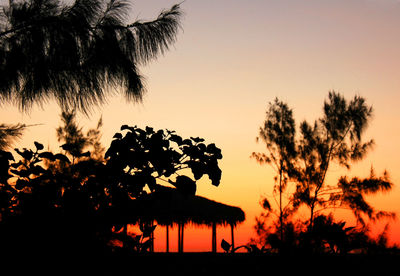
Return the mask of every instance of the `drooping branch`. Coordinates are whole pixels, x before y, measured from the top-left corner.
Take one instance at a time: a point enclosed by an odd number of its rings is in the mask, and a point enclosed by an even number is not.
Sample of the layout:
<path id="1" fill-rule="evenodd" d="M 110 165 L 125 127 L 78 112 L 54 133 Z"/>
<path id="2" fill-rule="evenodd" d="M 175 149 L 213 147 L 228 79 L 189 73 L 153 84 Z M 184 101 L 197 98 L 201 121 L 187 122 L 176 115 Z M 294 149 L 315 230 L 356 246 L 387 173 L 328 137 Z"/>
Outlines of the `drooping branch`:
<path id="1" fill-rule="evenodd" d="M 155 20 L 146 22 L 137 21 L 131 24 L 125 23 L 130 6 L 123 0 L 111 0 L 107 2 L 100 0 L 77 0 L 70 6 L 62 6 L 59 2 L 52 0 L 35 0 L 28 2 L 11 2 L 9 7 L 5 8 L 2 19 L 4 28 L 0 30 L 0 73 L 2 77 L 0 81 L 0 99 L 18 105 L 22 111 L 29 110 L 34 103 L 42 104 L 52 99 L 56 100 L 63 109 L 76 109 L 88 113 L 92 107 L 101 105 L 116 91 L 122 91 L 127 99 L 136 102 L 142 99 L 145 88 L 138 66 L 147 63 L 166 51 L 176 41 L 182 13 L 179 5 L 175 5 L 169 10 L 163 11 Z"/>

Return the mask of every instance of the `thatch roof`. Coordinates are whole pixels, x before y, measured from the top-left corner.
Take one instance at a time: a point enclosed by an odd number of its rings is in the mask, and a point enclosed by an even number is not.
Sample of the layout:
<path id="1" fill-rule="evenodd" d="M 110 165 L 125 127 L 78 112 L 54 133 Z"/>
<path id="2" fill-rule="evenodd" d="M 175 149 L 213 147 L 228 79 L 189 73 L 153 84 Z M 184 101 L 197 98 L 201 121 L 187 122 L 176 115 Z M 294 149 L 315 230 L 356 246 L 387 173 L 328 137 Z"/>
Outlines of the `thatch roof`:
<path id="1" fill-rule="evenodd" d="M 210 226 L 214 223 L 220 225 L 224 225 L 231 224 L 235 226 L 245 220 L 245 213 L 238 207 L 231 206 L 214 201 L 200 196 L 190 195 L 185 195 L 173 188 L 162 187 L 162 188 L 139 199 L 133 200 L 126 218 L 132 223 L 139 221 L 137 220 L 148 221 L 154 220 L 161 225 L 169 225 L 181 223 L 193 223 L 199 225 L 205 225 Z"/>

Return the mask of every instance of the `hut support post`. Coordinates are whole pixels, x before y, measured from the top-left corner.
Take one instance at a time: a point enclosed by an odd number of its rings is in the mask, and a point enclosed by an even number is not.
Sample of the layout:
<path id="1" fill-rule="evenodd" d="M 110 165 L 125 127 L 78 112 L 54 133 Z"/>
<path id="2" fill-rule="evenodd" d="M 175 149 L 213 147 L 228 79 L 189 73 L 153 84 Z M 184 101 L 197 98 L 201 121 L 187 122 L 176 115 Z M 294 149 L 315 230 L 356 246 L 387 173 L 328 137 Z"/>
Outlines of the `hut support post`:
<path id="1" fill-rule="evenodd" d="M 217 252 L 217 244 L 216 229 L 216 223 L 214 223 L 216 222 L 212 223 L 212 252 L 215 253 Z"/>
<path id="2" fill-rule="evenodd" d="M 151 232 L 150 237 L 151 241 L 150 252 L 154 252 L 154 232 L 155 231 Z M 154 221 L 152 221 L 151 224 L 152 228 L 154 225 Z"/>
<path id="3" fill-rule="evenodd" d="M 181 230 L 181 252 L 183 253 L 184 236 L 184 223 L 182 223 Z"/>
<path id="4" fill-rule="evenodd" d="M 166 225 L 166 252 L 169 253 L 169 225 Z"/>
<path id="5" fill-rule="evenodd" d="M 181 230 L 181 223 L 178 223 L 178 251 L 180 254 L 181 250 L 180 246 L 181 242 L 181 234 L 180 236 Z"/>
<path id="6" fill-rule="evenodd" d="M 235 251 L 233 251 L 235 247 L 234 238 L 234 224 L 232 223 L 230 224 L 231 228 L 231 249 L 233 253 Z"/>
<path id="7" fill-rule="evenodd" d="M 178 225 L 178 252 L 181 253 L 183 252 L 183 246 L 184 230 L 184 223 L 180 222 Z"/>

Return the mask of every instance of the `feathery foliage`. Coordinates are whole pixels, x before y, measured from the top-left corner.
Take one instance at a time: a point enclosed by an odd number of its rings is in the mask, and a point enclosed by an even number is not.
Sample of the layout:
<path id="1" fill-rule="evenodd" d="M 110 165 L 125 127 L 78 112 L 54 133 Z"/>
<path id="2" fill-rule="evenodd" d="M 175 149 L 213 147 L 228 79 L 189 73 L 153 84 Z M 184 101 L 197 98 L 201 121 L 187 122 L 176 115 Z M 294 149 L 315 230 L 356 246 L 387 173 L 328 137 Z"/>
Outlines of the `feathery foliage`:
<path id="1" fill-rule="evenodd" d="M 365 99 L 359 96 L 355 96 L 351 101 L 347 101 L 342 95 L 333 91 L 329 92 L 328 99 L 324 102 L 323 111 L 323 116 L 312 125 L 305 121 L 300 124 L 300 139 L 298 145 L 299 162 L 296 171 L 295 179 L 298 184 L 294 197 L 294 205 L 304 204 L 310 208 L 310 226 L 312 227 L 314 217 L 317 207 L 325 208 L 334 201 L 325 198 L 326 195 L 331 195 L 330 191 L 331 187 L 327 187 L 325 181 L 328 170 L 332 162 L 336 162 L 345 168 L 350 169 L 350 163 L 363 159 L 374 144 L 373 139 L 366 142 L 362 141 L 362 135 L 365 131 L 372 116 L 373 109 L 366 104 Z"/>
<path id="2" fill-rule="evenodd" d="M 81 126 L 80 128 L 76 119 L 76 110 L 71 111 L 62 111 L 61 116 L 62 125 L 57 128 L 56 131 L 58 141 L 65 143 L 61 146 L 72 158 L 73 161 L 75 158 L 90 157 L 96 160 L 100 161 L 104 159 L 104 154 L 105 150 L 100 141 L 101 136 L 102 118 L 100 118 L 97 124 L 96 128 L 89 129 L 85 135 Z M 83 152 L 89 148 L 90 148 L 90 151 Z"/>
<path id="3" fill-rule="evenodd" d="M 369 177 L 365 178 L 354 177 L 349 179 L 345 176 L 340 177 L 335 185 L 326 184 L 326 177 L 333 162 L 349 170 L 352 163 L 363 159 L 374 144 L 373 140 L 362 141 L 363 135 L 372 116 L 372 107 L 367 105 L 364 98 L 356 96 L 348 102 L 342 95 L 333 91 L 329 93 L 328 98 L 324 103 L 323 110 L 323 116 L 312 124 L 304 120 L 299 127 L 300 136 L 295 138 L 295 124 L 291 111 L 286 104 L 276 99 L 274 103 L 270 104 L 264 126 L 260 130 L 260 137 L 267 147 L 268 153 L 253 153 L 252 157 L 262 164 L 266 163 L 272 165 L 280 176 L 274 177 L 275 185 L 274 193 L 278 189 L 280 197 L 289 180 L 296 184 L 295 190 L 290 195 L 288 199 L 288 207 L 282 208 L 282 201 L 281 196 L 278 204 L 280 208 L 279 222 L 274 222 L 272 226 L 267 225 L 274 211 L 268 200 L 264 198 L 261 203 L 264 211 L 256 221 L 255 228 L 260 239 L 258 243 L 265 245 L 269 243 L 272 247 L 280 251 L 295 247 L 294 232 L 306 232 L 306 243 L 311 249 L 316 242 L 322 246 L 325 241 L 331 239 L 318 231 L 335 231 L 341 235 L 349 234 L 343 227 L 343 223 L 336 224 L 332 218 L 325 217 L 324 212 L 329 209 L 338 208 L 348 209 L 352 211 L 359 225 L 366 227 L 365 216 L 371 221 L 376 221 L 383 218 L 395 218 L 395 213 L 376 210 L 366 201 L 366 196 L 392 190 L 393 185 L 386 170 L 382 176 L 377 177 L 372 169 Z M 306 229 L 294 230 L 297 226 L 287 219 L 288 215 L 292 214 L 302 205 L 309 209 L 309 219 L 300 225 L 307 225 Z"/>
<path id="4" fill-rule="evenodd" d="M 87 113 L 91 107 L 100 105 L 106 101 L 108 95 L 121 89 L 128 100 L 140 101 L 145 90 L 142 77 L 139 72 L 138 65 L 146 63 L 164 53 L 176 39 L 182 13 L 179 5 L 175 5 L 170 9 L 162 12 L 154 21 L 126 23 L 130 6 L 128 2 L 123 0 L 76 0 L 69 6 L 56 0 L 26 0 L 22 1 L 10 1 L 8 6 L 3 8 L 0 14 L 0 73 L 2 77 L 0 81 L 0 99 L 17 105 L 24 111 L 29 110 L 34 103 L 42 104 L 54 98 L 64 110 L 76 109 Z"/>
<path id="5" fill-rule="evenodd" d="M 0 150 L 4 150 L 10 147 L 11 147 L 13 142 L 21 137 L 23 132 L 26 128 L 27 126 L 24 124 L 17 124 L 13 125 L 5 124 L 0 124 Z"/>
<path id="6" fill-rule="evenodd" d="M 259 153 L 253 152 L 252 157 L 256 159 L 260 164 L 270 164 L 275 170 L 277 175 L 275 178 L 274 195 L 278 193 L 279 199 L 278 205 L 279 209 L 279 225 L 281 240 L 283 239 L 283 228 L 284 220 L 290 212 L 290 205 L 284 206 L 282 196 L 286 188 L 289 178 L 290 178 L 294 160 L 296 156 L 295 141 L 295 122 L 293 117 L 293 113 L 286 103 L 280 101 L 276 98 L 273 103 L 269 103 L 268 109 L 266 113 L 266 118 L 262 127 L 260 127 L 259 134 L 257 141 L 261 140 L 265 145 L 268 153 Z M 268 211 L 272 211 L 270 204 L 265 197 L 263 200 L 263 208 Z"/>

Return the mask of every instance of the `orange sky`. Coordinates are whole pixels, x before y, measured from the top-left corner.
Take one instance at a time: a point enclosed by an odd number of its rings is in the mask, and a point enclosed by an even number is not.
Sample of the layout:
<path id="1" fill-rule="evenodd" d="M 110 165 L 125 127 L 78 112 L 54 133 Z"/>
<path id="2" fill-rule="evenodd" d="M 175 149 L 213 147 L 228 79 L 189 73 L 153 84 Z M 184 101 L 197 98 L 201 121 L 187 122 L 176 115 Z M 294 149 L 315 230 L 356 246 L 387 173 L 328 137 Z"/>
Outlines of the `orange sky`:
<path id="1" fill-rule="evenodd" d="M 312 121 L 321 115 L 323 102 L 329 91 L 333 89 L 342 93 L 348 98 L 358 94 L 366 98 L 368 103 L 374 106 L 375 115 L 366 134 L 366 138 L 373 138 L 377 145 L 364 161 L 354 166 L 351 171 L 332 169 L 329 178 L 334 184 L 335 176 L 344 174 L 367 176 L 372 164 L 377 173 L 388 170 L 396 186 L 391 193 L 370 198 L 375 207 L 400 213 L 400 173 L 399 157 L 400 113 L 398 106 L 400 98 L 400 35 L 400 2 L 393 0 L 337 0 L 333 1 L 265 0 L 186 0 L 182 5 L 185 15 L 177 42 L 165 55 L 141 69 L 146 78 L 148 92 L 142 104 L 129 104 L 120 96 L 113 97 L 101 108 L 95 110 L 90 118 L 80 117 L 81 126 L 94 127 L 101 113 L 104 120 L 103 143 L 108 146 L 113 135 L 124 124 L 172 129 L 182 136 L 199 136 L 220 147 L 224 156 L 221 162 L 223 173 L 220 187 L 214 187 L 205 178 L 198 186 L 198 194 L 225 203 L 242 207 L 248 219 L 237 229 L 236 245 L 247 243 L 253 235 L 254 218 L 261 210 L 258 203 L 262 194 L 272 194 L 273 172 L 267 167 L 262 167 L 248 157 L 254 151 L 262 151 L 263 147 L 254 142 L 263 119 L 268 102 L 277 97 L 287 102 L 293 108 L 297 123 L 304 119 Z M 59 108 L 50 101 L 43 109 L 34 108 L 30 114 L 22 114 L 15 108 L 4 104 L 0 112 L 4 122 L 42 123 L 28 131 L 18 146 L 32 147 L 34 139 L 48 145 L 55 151 L 58 146 L 55 139 L 55 128 L 59 123 Z M 135 1 L 131 18 L 152 19 L 163 9 L 171 6 L 178 1 L 161 0 L 147 1 Z M 211 229 L 195 230 L 189 227 L 185 234 L 185 251 L 211 251 Z M 400 220 L 391 223 L 391 241 L 400 243 Z M 156 249 L 164 251 L 164 228 L 159 228 L 156 233 Z M 222 238 L 230 239 L 229 231 L 218 231 L 218 245 Z M 176 241 L 171 241 L 172 250 L 176 247 Z"/>

